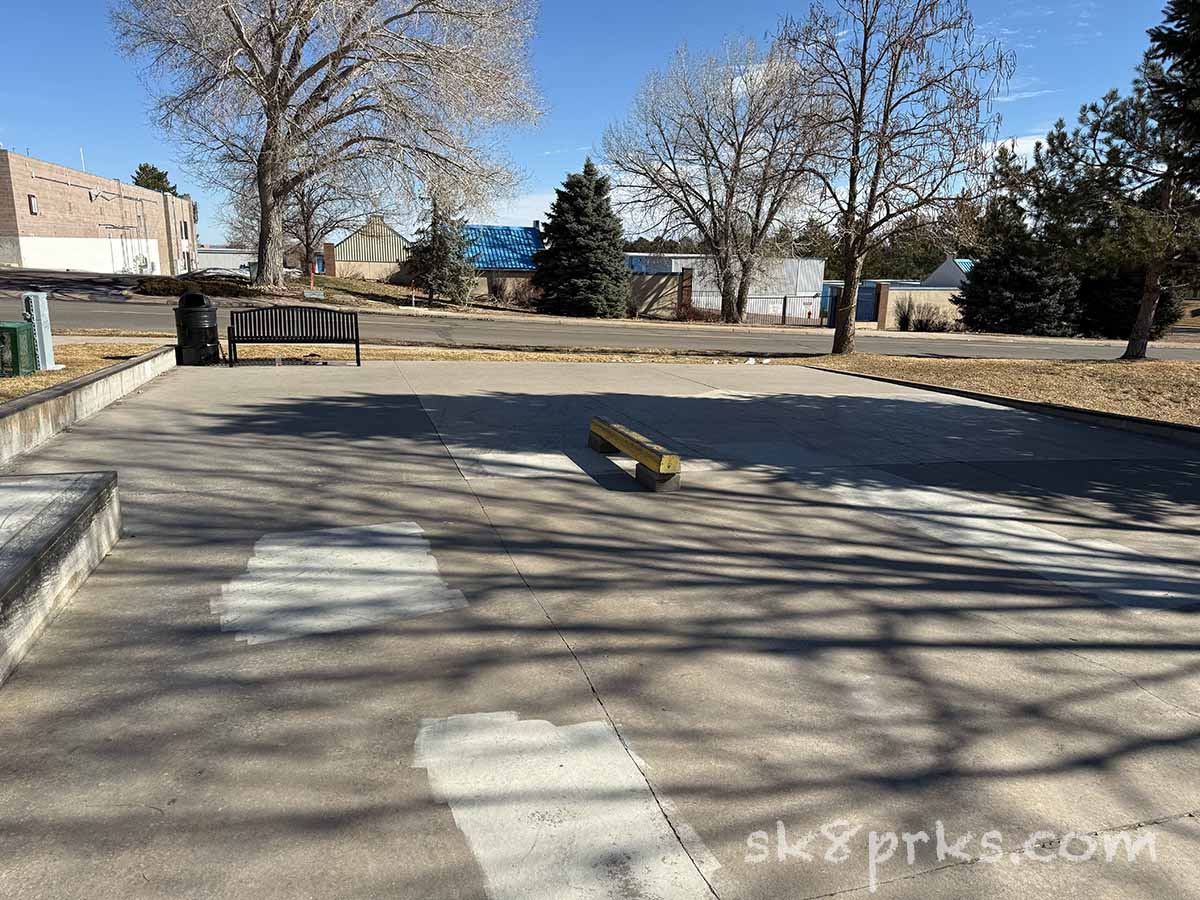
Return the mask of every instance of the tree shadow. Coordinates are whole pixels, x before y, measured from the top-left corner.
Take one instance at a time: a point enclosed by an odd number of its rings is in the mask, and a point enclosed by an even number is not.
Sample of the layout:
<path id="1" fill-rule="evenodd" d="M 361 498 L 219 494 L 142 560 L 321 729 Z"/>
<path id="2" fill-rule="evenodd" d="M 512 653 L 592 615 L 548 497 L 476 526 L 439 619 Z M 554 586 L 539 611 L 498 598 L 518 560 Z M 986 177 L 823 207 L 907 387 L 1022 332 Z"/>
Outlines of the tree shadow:
<path id="1" fill-rule="evenodd" d="M 699 396 L 563 392 L 352 393 L 227 404 L 222 411 L 180 411 L 162 391 L 138 401 L 141 413 L 164 424 L 152 440 L 101 416 L 39 456 L 34 467 L 119 468 L 128 535 L 0 696 L 10 713 L 0 724 L 0 828 L 21 872 L 40 866 L 61 874 L 101 853 L 127 866 L 168 821 L 164 846 L 192 849 L 173 858 L 178 886 L 198 884 L 219 859 L 240 891 L 268 876 L 262 858 L 281 852 L 321 890 L 353 870 L 359 895 L 399 888 L 410 896 L 482 896 L 481 877 L 464 845 L 445 840 L 435 854 L 418 834 L 455 827 L 407 759 L 423 718 L 510 709 L 560 725 L 602 717 L 592 687 L 661 792 L 726 866 L 715 882 L 732 896 L 797 896 L 795 879 L 742 862 L 747 833 L 782 822 L 806 830 L 841 817 L 892 830 L 930 829 L 936 817 L 960 831 L 1105 829 L 1199 807 L 1192 785 L 1200 773 L 1200 667 L 1192 604 L 1168 608 L 1131 590 L 1116 606 L 1077 582 L 1118 587 L 1152 556 L 1175 569 L 1160 579 L 1179 593 L 1196 592 L 1200 463 L 1174 445 L 956 400 L 882 396 L 711 393 Z M 210 606 L 224 584 L 244 571 L 262 535 L 399 520 L 420 522 L 446 582 L 466 594 L 466 609 L 251 648 L 220 631 Z M 684 491 L 668 496 L 640 492 L 619 464 L 584 447 L 591 414 L 623 421 L 684 455 Z M 1170 893 L 1170 873 L 1105 869 L 1093 876 L 1118 892 Z M 1063 535 L 1063 544 L 1036 548 L 1040 565 L 1014 563 L 1011 535 L 1032 526 Z M 897 480 L 954 501 L 922 510 L 893 505 Z M 862 886 L 858 871 L 822 873 L 827 891 Z M 1091 547 L 1084 563 L 1071 545 L 1096 537 L 1124 549 Z M 331 593 L 362 570 L 323 572 Z M 987 497 L 993 505 L 971 508 L 962 497 Z M 995 888 L 1006 874 L 978 874 Z"/>

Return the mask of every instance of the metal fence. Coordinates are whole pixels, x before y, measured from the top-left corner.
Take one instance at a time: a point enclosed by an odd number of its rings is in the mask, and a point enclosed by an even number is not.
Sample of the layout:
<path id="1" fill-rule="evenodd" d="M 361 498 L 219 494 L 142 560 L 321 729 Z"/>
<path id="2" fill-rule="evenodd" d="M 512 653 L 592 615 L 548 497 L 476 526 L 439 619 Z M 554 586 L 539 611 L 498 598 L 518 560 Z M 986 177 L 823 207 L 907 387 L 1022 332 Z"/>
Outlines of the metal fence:
<path id="1" fill-rule="evenodd" d="M 747 299 L 745 318 L 746 323 L 805 326 L 821 326 L 821 298 L 818 293 L 790 296 L 752 296 Z M 704 292 L 692 291 L 692 318 L 719 320 L 721 308 L 721 296 L 719 292 Z"/>

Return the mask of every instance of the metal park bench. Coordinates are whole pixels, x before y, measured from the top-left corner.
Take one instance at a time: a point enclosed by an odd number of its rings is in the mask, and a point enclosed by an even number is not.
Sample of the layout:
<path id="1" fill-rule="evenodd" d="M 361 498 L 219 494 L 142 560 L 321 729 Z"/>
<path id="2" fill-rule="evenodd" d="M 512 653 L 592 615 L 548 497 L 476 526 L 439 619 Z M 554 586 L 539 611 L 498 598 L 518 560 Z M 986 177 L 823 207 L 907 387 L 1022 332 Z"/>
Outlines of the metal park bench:
<path id="1" fill-rule="evenodd" d="M 361 348 L 357 312 L 301 306 L 270 306 L 266 307 L 231 311 L 228 330 L 229 365 L 237 365 L 237 344 L 353 344 L 356 352 L 356 364 L 361 366 Z"/>
<path id="2" fill-rule="evenodd" d="M 588 438 L 588 447 L 604 454 L 622 453 L 636 461 L 635 479 L 652 492 L 673 492 L 680 488 L 682 467 L 680 457 L 625 426 L 599 417 L 592 417 Z"/>

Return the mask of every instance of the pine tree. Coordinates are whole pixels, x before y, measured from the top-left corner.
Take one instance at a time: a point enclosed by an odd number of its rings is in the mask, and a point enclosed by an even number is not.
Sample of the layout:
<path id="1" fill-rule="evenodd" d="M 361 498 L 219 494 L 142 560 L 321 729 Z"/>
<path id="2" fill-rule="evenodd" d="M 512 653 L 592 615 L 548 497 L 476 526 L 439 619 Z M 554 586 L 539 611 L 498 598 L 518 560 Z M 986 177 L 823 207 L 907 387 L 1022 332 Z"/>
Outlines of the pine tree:
<path id="1" fill-rule="evenodd" d="M 1150 92 L 1160 108 L 1163 121 L 1175 131 L 1184 147 L 1180 167 L 1193 183 L 1200 183 L 1200 0 L 1169 0 L 1164 11 L 1164 24 L 1150 29 L 1151 58 L 1161 66 L 1151 72 Z"/>
<path id="2" fill-rule="evenodd" d="M 1077 281 L 1048 249 L 1031 234 L 1017 205 L 1001 199 L 985 215 L 984 228 L 990 236 L 986 252 L 977 259 L 953 302 L 959 307 L 964 326 L 972 331 L 1043 335 L 1062 335 L 1071 333 L 1072 310 L 1078 287 Z"/>
<path id="3" fill-rule="evenodd" d="M 544 233 L 545 247 L 535 255 L 536 270 L 532 284 L 542 291 L 538 309 L 553 314 L 589 317 L 622 317 L 627 314 L 629 301 L 629 273 L 623 253 L 624 241 L 622 223 L 611 208 L 611 183 L 588 158 L 581 173 L 570 174 L 558 191 Z"/>
<path id="4" fill-rule="evenodd" d="M 168 172 L 149 163 L 141 163 L 131 178 L 134 185 L 144 188 L 174 195 L 178 194 L 176 186 L 169 181 Z"/>
<path id="5" fill-rule="evenodd" d="M 464 232 L 465 219 L 454 215 L 447 215 L 438 201 L 433 200 L 430 209 L 429 224 L 419 230 L 412 249 L 409 263 L 412 283 L 426 292 L 431 301 L 441 299 L 463 306 L 469 304 L 474 286 L 475 268 L 469 257 L 470 244 Z"/>

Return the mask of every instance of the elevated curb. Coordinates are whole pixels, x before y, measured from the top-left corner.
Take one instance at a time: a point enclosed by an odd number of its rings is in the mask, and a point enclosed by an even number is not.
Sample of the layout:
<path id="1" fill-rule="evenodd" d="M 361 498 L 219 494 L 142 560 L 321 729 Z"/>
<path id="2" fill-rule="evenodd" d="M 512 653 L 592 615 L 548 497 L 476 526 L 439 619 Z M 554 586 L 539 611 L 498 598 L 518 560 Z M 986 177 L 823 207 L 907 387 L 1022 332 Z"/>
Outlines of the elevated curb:
<path id="1" fill-rule="evenodd" d="M 966 398 L 1022 410 L 1145 435 L 1160 439 L 1200 446 L 1200 427 L 1102 411 L 1089 410 L 1057 404 L 1027 400 L 938 385 L 841 370 L 814 365 L 805 366 L 825 372 Z"/>
<path id="2" fill-rule="evenodd" d="M 137 357 L 10 401 L 0 404 L 0 465 L 4 465 L 19 455 L 34 449 L 66 428 L 98 412 L 159 375 L 175 366 L 174 346 L 158 347 Z"/>
<path id="3" fill-rule="evenodd" d="M 0 519 L 4 524 L 0 532 L 0 684 L 15 669 L 58 611 L 64 606 L 120 538 L 121 517 L 116 471 L 92 473 L 0 478 Z"/>

